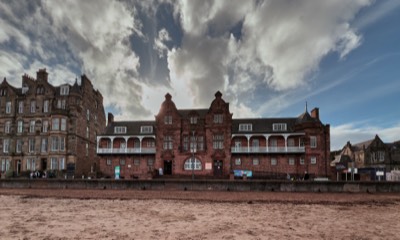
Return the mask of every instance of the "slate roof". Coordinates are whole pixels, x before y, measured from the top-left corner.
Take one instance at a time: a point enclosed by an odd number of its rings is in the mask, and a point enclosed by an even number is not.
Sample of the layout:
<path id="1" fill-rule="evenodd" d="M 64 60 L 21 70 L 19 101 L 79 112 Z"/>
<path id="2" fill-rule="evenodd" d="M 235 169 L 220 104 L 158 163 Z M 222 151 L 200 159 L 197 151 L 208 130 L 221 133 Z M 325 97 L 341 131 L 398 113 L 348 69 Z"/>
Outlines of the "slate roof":
<path id="1" fill-rule="evenodd" d="M 111 123 L 111 126 L 107 126 L 105 132 L 106 133 L 101 135 L 106 135 L 155 135 L 155 121 L 117 121 Z M 114 127 L 116 127 L 117 126 L 123 126 L 127 127 L 127 132 L 118 134 L 114 133 Z M 141 128 L 141 126 L 153 126 L 153 132 L 151 133 L 142 133 L 140 132 Z"/>

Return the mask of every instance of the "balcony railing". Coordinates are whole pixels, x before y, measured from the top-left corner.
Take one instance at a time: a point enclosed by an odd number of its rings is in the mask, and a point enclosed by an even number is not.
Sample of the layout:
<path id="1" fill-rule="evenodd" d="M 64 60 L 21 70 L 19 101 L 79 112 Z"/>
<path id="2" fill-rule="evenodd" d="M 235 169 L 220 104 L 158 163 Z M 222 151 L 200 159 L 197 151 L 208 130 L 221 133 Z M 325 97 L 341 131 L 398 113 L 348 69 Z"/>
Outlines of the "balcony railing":
<path id="1" fill-rule="evenodd" d="M 156 149 L 154 148 L 98 148 L 97 150 L 97 154 L 154 154 L 156 151 Z"/>
<path id="2" fill-rule="evenodd" d="M 232 147 L 231 150 L 232 153 L 304 153 L 305 151 L 305 147 L 278 147 L 271 146 L 267 147 Z"/>

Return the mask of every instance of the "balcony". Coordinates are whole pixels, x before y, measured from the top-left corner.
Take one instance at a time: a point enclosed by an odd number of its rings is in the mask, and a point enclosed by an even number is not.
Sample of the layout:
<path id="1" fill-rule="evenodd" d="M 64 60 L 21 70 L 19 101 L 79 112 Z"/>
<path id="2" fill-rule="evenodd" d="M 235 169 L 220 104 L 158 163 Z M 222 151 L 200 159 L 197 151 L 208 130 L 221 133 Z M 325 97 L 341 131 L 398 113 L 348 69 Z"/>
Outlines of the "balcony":
<path id="1" fill-rule="evenodd" d="M 97 148 L 97 154 L 155 154 L 156 150 L 155 148 Z"/>
<path id="2" fill-rule="evenodd" d="M 305 151 L 305 147 L 275 147 L 269 146 L 271 147 L 232 147 L 231 149 L 231 153 L 304 153 Z"/>

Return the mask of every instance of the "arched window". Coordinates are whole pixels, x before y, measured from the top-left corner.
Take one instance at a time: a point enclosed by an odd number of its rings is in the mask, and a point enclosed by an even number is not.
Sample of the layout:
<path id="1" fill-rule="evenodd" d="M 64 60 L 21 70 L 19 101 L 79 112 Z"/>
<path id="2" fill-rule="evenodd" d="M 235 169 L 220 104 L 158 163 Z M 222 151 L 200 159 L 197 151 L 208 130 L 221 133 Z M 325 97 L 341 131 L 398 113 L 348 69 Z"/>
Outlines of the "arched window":
<path id="1" fill-rule="evenodd" d="M 192 158 L 190 158 L 186 160 L 184 166 L 184 170 L 202 170 L 202 165 L 200 160 L 196 158 L 194 160 L 194 164 L 192 164 Z"/>

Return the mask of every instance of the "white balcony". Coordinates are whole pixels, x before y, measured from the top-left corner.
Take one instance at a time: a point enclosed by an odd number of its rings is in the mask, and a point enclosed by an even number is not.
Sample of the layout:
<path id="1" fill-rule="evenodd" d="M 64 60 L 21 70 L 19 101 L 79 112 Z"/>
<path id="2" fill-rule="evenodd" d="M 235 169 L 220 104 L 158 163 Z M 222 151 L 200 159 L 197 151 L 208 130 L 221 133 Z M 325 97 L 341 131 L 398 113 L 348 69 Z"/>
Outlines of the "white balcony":
<path id="1" fill-rule="evenodd" d="M 157 151 L 156 150 L 155 148 L 97 148 L 97 154 L 153 154 Z"/>
<path id="2" fill-rule="evenodd" d="M 232 147 L 231 150 L 232 153 L 304 153 L 305 151 L 305 147 L 275 147 L 269 146 L 271 147 Z"/>

